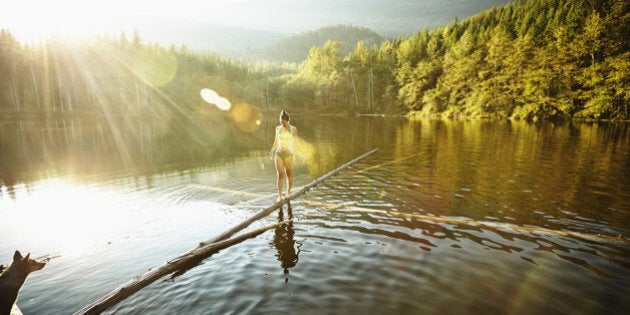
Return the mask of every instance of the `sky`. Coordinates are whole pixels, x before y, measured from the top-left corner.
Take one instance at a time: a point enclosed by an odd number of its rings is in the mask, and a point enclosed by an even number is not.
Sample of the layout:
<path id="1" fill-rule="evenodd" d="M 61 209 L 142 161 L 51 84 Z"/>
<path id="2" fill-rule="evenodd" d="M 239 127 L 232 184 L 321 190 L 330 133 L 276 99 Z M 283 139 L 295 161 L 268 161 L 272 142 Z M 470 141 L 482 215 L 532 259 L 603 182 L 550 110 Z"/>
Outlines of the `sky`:
<path id="1" fill-rule="evenodd" d="M 345 24 L 368 27 L 386 36 L 407 35 L 423 28 L 450 23 L 456 15 L 461 18 L 494 6 L 504 4 L 510 0 L 304 0 L 117 0 L 97 1 L 75 0 L 18 0 L 2 6 L 0 13 L 0 28 L 8 29 L 20 41 L 42 40 L 53 35 L 60 37 L 87 37 L 106 33 L 117 34 L 121 31 L 156 29 L 156 25 L 162 28 L 179 24 L 227 26 L 253 30 L 292 34 L 315 29 L 326 25 Z"/>

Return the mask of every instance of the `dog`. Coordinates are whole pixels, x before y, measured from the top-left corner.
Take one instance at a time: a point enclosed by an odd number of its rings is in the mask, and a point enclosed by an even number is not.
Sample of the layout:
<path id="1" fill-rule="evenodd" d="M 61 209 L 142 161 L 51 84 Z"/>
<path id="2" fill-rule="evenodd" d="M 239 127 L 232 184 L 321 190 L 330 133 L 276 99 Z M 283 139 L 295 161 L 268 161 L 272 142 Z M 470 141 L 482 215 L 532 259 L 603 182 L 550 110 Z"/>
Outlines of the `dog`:
<path id="1" fill-rule="evenodd" d="M 13 257 L 13 261 L 0 276 L 0 315 L 9 315 L 18 295 L 20 289 L 24 283 L 28 275 L 32 272 L 40 270 L 47 264 L 30 259 L 30 253 L 23 257 L 20 252 L 16 250 Z"/>

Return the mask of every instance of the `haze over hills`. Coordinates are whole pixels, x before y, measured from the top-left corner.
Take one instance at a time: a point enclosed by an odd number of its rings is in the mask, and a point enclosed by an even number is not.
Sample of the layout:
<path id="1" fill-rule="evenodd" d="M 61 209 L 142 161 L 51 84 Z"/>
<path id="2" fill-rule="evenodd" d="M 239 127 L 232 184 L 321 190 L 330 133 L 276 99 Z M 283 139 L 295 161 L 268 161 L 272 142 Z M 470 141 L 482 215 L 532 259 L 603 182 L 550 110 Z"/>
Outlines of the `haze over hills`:
<path id="1" fill-rule="evenodd" d="M 184 45 L 199 52 L 209 51 L 234 58 L 251 57 L 251 53 L 275 45 L 292 36 L 332 25 L 350 25 L 367 28 L 387 39 L 399 36 L 408 36 L 423 29 L 450 24 L 456 16 L 460 20 L 495 6 L 502 6 L 512 0 L 299 0 L 179 0 L 175 2 L 163 0 L 110 0 L 106 2 L 88 2 L 77 0 L 20 0 L 0 9 L 0 29 L 7 29 L 22 43 L 35 43 L 51 37 L 76 39 L 93 38 L 100 35 L 119 36 L 123 31 L 128 37 L 138 30 L 144 43 L 156 43 L 167 46 L 173 44 L 177 46 Z"/>
<path id="2" fill-rule="evenodd" d="M 280 62 L 300 62 L 304 60 L 313 46 L 322 46 L 329 40 L 337 41 L 341 43 L 341 51 L 344 55 L 349 53 L 355 49 L 357 42 L 363 41 L 367 47 L 380 44 L 384 38 L 370 29 L 362 27 L 358 27 L 350 25 L 336 25 L 332 26 L 326 26 L 313 31 L 303 32 L 284 39 L 276 43 L 274 43 L 261 50 L 249 51 L 246 56 L 250 59 Z"/>
<path id="3" fill-rule="evenodd" d="M 154 18 L 134 27 L 130 26 L 126 28 L 129 35 L 132 29 L 138 29 L 145 41 L 179 45 L 184 44 L 198 51 L 208 50 L 223 55 L 236 58 L 252 58 L 252 52 L 266 51 L 268 56 L 270 48 L 276 45 L 286 45 L 286 41 L 297 40 L 295 36 L 327 26 L 340 24 L 368 28 L 384 38 L 409 35 L 421 30 L 451 23 L 456 17 L 461 20 L 495 6 L 502 6 L 511 0 L 395 0 L 391 1 L 373 0 L 309 0 L 297 1 L 279 0 L 257 1 L 240 0 L 242 1 L 224 1 L 225 5 L 208 10 L 200 10 L 199 14 L 205 18 L 185 19 L 174 17 L 166 20 Z"/>
<path id="4" fill-rule="evenodd" d="M 246 52 L 255 50 L 259 50 L 273 43 L 276 43 L 284 39 L 288 38 L 291 34 L 267 30 L 251 29 L 234 26 L 227 26 L 203 22 L 189 21 L 152 21 L 136 29 L 140 32 L 141 37 L 147 42 L 156 42 L 164 44 L 186 45 L 187 47 L 200 52 L 209 51 L 230 57 L 239 58 L 244 57 Z M 130 36 L 132 30 L 127 30 L 125 35 Z M 113 34 L 117 36 L 120 34 Z"/>

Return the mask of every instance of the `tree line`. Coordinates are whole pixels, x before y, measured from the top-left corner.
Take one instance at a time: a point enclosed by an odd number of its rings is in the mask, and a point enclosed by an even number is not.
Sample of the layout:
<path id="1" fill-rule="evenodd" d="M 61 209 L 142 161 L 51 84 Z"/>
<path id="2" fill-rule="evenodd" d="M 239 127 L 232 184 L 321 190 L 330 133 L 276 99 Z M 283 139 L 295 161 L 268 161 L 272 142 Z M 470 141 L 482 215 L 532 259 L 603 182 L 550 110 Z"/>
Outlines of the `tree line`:
<path id="1" fill-rule="evenodd" d="M 357 42 L 362 41 L 368 46 L 379 45 L 385 39 L 373 31 L 367 28 L 348 25 L 328 25 L 313 31 L 302 32 L 272 45 L 265 49 L 251 52 L 251 58 L 254 60 L 267 60 L 275 62 L 290 62 L 299 63 L 303 61 L 313 46 L 322 46 L 328 41 L 333 41 L 340 42 L 342 55 L 346 55 L 353 51 Z"/>
<path id="2" fill-rule="evenodd" d="M 462 21 L 455 19 L 452 24 L 431 30 L 425 29 L 410 36 L 387 40 L 378 45 L 369 45 L 360 40 L 350 53 L 343 53 L 340 41 L 330 41 L 312 48 L 301 63 L 245 63 L 210 54 L 200 54 L 187 48 L 144 43 L 139 34 L 99 37 L 90 43 L 70 44 L 53 39 L 37 45 L 20 45 L 8 30 L 0 30 L 0 112 L 12 114 L 49 115 L 92 114 L 96 115 L 185 116 L 199 112 L 202 104 L 199 94 L 201 88 L 212 88 L 232 101 L 250 104 L 264 111 L 286 108 L 295 111 L 338 113 L 389 113 L 394 114 L 489 117 L 537 120 L 548 118 L 593 118 L 630 119 L 630 2 L 623 0 L 518 0 L 508 5 L 494 8 Z"/>
<path id="3" fill-rule="evenodd" d="M 270 66 L 263 64 L 246 66 L 236 61 L 212 54 L 197 54 L 185 46 L 177 47 L 164 47 L 158 44 L 144 43 L 137 30 L 130 37 L 123 32 L 118 36 L 101 36 L 89 42 L 73 43 L 53 38 L 34 46 L 20 45 L 8 30 L 0 30 L 0 39 L 0 112 L 7 114 L 36 115 L 94 115 L 98 116 L 125 115 L 164 115 L 168 116 L 189 115 L 200 109 L 199 91 L 203 88 L 212 88 L 231 99 L 249 102 L 253 104 L 265 104 L 264 91 L 274 78 L 293 71 L 289 66 L 278 65 Z"/>
<path id="4" fill-rule="evenodd" d="M 492 9 L 460 22 L 456 19 L 453 24 L 430 31 L 426 29 L 406 38 L 399 38 L 385 42 L 379 47 L 367 47 L 359 41 L 354 52 L 340 57 L 338 44 L 330 41 L 322 47 L 313 47 L 298 72 L 288 83 L 302 88 L 303 100 L 313 100 L 308 106 L 323 108 L 340 107 L 356 111 L 379 112 L 401 112 L 413 115 L 470 116 L 526 119 L 533 120 L 544 118 L 595 118 L 630 119 L 630 2 L 621 0 L 520 0 L 505 6 Z"/>

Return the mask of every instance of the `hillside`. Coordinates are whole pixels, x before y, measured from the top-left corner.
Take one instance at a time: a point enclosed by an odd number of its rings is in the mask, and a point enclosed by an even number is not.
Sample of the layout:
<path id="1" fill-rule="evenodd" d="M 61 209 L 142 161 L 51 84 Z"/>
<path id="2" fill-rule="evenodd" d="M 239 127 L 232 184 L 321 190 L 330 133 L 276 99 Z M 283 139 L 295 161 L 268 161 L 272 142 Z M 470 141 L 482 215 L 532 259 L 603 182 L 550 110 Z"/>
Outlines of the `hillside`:
<path id="1" fill-rule="evenodd" d="M 177 46 L 184 45 L 200 53 L 210 52 L 237 59 L 243 57 L 246 51 L 258 50 L 266 47 L 270 43 L 279 41 L 291 35 L 287 32 L 276 32 L 260 29 L 255 29 L 233 26 L 228 26 L 202 22 L 174 20 L 162 20 L 156 19 L 145 22 L 142 26 L 137 29 L 142 36 L 145 42 L 157 42 L 172 43 Z M 166 24 L 170 26 L 167 28 L 163 27 Z"/>
<path id="2" fill-rule="evenodd" d="M 333 26 L 327 26 L 311 31 L 303 32 L 295 35 L 271 45 L 264 49 L 257 51 L 250 51 L 248 56 L 253 59 L 280 62 L 300 62 L 304 60 L 313 46 L 323 46 L 328 40 L 341 42 L 341 53 L 345 55 L 354 50 L 358 42 L 363 41 L 369 48 L 373 45 L 378 45 L 385 40 L 380 35 L 367 28 L 348 25 L 335 25 Z"/>
<path id="3" fill-rule="evenodd" d="M 426 27 L 430 29 L 439 26 L 449 24 L 455 17 L 464 18 L 495 6 L 505 4 L 511 0 L 478 0 L 472 1 L 450 0 L 399 0 L 395 1 L 363 0 L 311 0 L 292 2 L 280 0 L 245 2 L 235 1 L 216 5 L 223 6 L 223 10 L 213 10 L 204 15 L 205 19 L 187 19 L 179 17 L 144 17 L 141 24 L 135 19 L 126 23 L 115 24 L 106 32 L 117 35 L 123 30 L 128 34 L 137 29 L 145 41 L 178 46 L 184 45 L 201 53 L 210 52 L 237 59 L 257 59 L 260 54 L 266 59 L 283 60 L 281 48 L 272 48 L 276 43 L 292 48 L 293 45 L 288 43 L 300 37 L 326 25 L 358 25 L 368 28 L 381 36 L 388 38 L 407 36 Z M 356 40 L 350 48 L 343 47 L 345 53 L 354 47 Z M 22 37 L 18 32 L 14 32 L 18 40 Z M 368 38 L 375 35 L 365 34 Z M 305 40 L 308 45 L 313 43 Z M 298 57 L 291 57 L 293 61 Z M 320 40 L 319 45 L 325 42 Z M 332 26 L 323 28 L 336 28 Z"/>
<path id="4" fill-rule="evenodd" d="M 264 111 L 285 108 L 293 111 L 390 113 L 456 117 L 461 116 L 525 119 L 630 119 L 630 40 L 630 2 L 622 0 L 518 0 L 508 5 L 495 8 L 440 28 L 423 30 L 408 37 L 399 37 L 374 46 L 380 39 L 367 28 L 331 26 L 317 31 L 303 33 L 274 46 L 281 52 L 297 52 L 293 60 L 301 61 L 299 65 L 264 63 L 243 63 L 214 55 L 205 55 L 186 48 L 162 47 L 136 35 L 129 39 L 122 35 L 116 38 L 106 37 L 96 42 L 70 46 L 58 41 L 49 41 L 43 46 L 21 45 L 8 30 L 0 30 L 0 75 L 7 83 L 0 85 L 0 114 L 73 115 L 79 113 L 94 115 L 130 114 L 149 117 L 156 116 L 188 117 L 199 112 L 199 89 L 211 87 L 232 100 L 249 104 Z"/>

